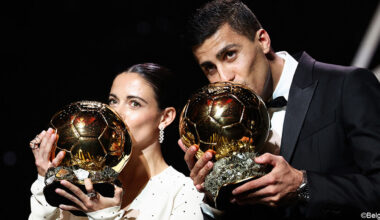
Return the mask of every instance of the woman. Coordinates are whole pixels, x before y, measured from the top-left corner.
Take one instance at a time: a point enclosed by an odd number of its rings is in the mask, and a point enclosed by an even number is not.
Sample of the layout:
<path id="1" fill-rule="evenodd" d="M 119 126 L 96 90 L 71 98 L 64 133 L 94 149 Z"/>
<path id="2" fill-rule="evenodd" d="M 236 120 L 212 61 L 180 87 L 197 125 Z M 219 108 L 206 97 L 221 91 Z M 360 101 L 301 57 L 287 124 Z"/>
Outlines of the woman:
<path id="1" fill-rule="evenodd" d="M 31 143 L 39 176 L 32 186 L 32 192 L 31 203 L 32 211 L 29 219 L 172 219 L 203 219 L 200 207 L 203 196 L 195 189 L 191 180 L 167 164 L 163 157 L 160 144 L 163 140 L 163 130 L 172 123 L 176 115 L 176 111 L 172 102 L 175 92 L 169 91 L 173 84 L 171 73 L 166 69 L 156 64 L 147 63 L 134 65 L 126 71 L 117 75 L 113 82 L 109 96 L 109 105 L 118 112 L 128 126 L 133 137 L 133 152 L 127 165 L 119 175 L 119 179 L 122 184 L 122 188 L 115 186 L 115 194 L 114 198 L 103 197 L 94 191 L 90 180 L 86 179 L 85 183 L 87 194 L 74 185 L 66 181 L 60 182 L 74 193 L 76 197 L 63 190 L 57 189 L 56 193 L 69 199 L 74 202 L 76 206 L 61 205 L 57 208 L 49 206 L 46 202 L 42 192 L 44 186 L 43 181 L 46 171 L 51 166 L 57 166 L 64 156 L 63 152 L 59 153 L 55 159 L 49 161 L 49 154 L 56 137 L 53 130 L 44 131 L 35 138 Z M 72 215 L 70 210 L 77 210 L 85 212 L 88 217 L 80 217 Z M 97 196 L 90 198 L 90 194 Z"/>

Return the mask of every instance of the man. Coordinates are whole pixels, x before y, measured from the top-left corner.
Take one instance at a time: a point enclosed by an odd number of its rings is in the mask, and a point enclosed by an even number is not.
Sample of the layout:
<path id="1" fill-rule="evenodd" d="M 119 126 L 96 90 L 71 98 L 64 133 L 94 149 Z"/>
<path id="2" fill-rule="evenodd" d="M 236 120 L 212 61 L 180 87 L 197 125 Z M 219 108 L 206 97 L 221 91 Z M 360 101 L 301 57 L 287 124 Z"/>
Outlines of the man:
<path id="1" fill-rule="evenodd" d="M 326 64 L 316 61 L 304 52 L 294 57 L 285 52 L 274 53 L 269 36 L 251 11 L 241 1 L 217 0 L 207 4 L 196 12 L 191 22 L 190 32 L 193 37 L 191 43 L 193 53 L 201 68 L 210 82 L 223 81 L 233 81 L 246 84 L 265 100 L 271 100 L 283 96 L 287 101 L 287 106 L 270 109 L 273 138 L 269 141 L 279 147 L 279 155 L 266 153 L 254 159 L 256 163 L 273 165 L 272 171 L 263 177 L 248 182 L 234 189 L 231 203 L 252 208 L 248 210 L 252 215 L 270 218 L 272 214 L 277 217 L 300 218 L 334 218 L 346 216 L 359 219 L 360 212 L 380 211 L 380 85 L 372 73 L 363 69 Z M 191 171 L 190 175 L 197 189 L 203 191 L 204 177 L 212 170 L 211 153 L 207 152 L 197 161 L 193 159 L 198 147 L 192 146 L 188 149 L 179 141 L 181 148 L 186 151 L 185 160 Z"/>

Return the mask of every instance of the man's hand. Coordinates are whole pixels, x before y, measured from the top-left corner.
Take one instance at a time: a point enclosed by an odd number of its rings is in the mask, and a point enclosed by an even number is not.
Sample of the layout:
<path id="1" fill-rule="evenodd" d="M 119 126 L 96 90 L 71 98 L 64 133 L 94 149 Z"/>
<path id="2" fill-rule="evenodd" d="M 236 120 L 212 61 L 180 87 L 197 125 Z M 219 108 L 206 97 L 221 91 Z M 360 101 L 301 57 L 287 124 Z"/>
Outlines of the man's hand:
<path id="1" fill-rule="evenodd" d="M 248 182 L 240 186 L 233 190 L 234 198 L 230 201 L 241 205 L 246 204 L 255 204 L 259 203 L 274 207 L 279 205 L 287 201 L 296 195 L 296 191 L 302 182 L 303 177 L 302 172 L 290 166 L 286 160 L 282 156 L 278 156 L 268 153 L 267 153 L 255 158 L 255 162 L 259 164 L 268 164 L 273 166 L 272 171 L 260 178 Z"/>
<path id="2" fill-rule="evenodd" d="M 194 184 L 198 191 L 204 191 L 204 183 L 206 175 L 212 170 L 213 164 L 210 160 L 211 160 L 213 156 L 211 152 L 205 152 L 202 157 L 197 160 L 196 160 L 195 156 L 199 148 L 197 145 L 192 145 L 192 146 L 188 148 L 183 144 L 181 140 L 178 140 L 178 143 L 181 148 L 185 153 L 184 159 L 190 171 L 190 177 L 193 181 Z"/>

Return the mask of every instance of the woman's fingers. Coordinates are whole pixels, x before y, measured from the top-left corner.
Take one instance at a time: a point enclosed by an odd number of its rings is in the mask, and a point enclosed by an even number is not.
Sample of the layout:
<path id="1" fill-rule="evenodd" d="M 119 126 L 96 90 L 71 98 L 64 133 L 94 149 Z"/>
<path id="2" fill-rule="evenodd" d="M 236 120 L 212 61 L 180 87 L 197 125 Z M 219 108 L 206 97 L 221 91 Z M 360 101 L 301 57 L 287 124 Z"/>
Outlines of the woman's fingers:
<path id="1" fill-rule="evenodd" d="M 73 184 L 67 181 L 63 180 L 62 179 L 61 184 L 67 188 L 66 191 L 60 188 L 56 189 L 56 193 L 68 199 L 74 203 L 74 205 L 62 204 L 59 207 L 64 210 L 80 210 L 84 212 L 90 212 L 114 206 L 121 205 L 123 196 L 123 188 L 114 185 L 115 192 L 113 198 L 100 196 L 102 195 L 95 191 L 91 179 L 88 178 L 84 180 L 84 185 L 87 192 L 83 192 L 80 188 Z M 93 198 L 92 195 L 96 195 Z"/>
<path id="2" fill-rule="evenodd" d="M 84 180 L 84 184 L 87 192 L 91 192 L 94 191 L 93 185 L 91 181 L 91 179 L 87 178 L 85 179 Z"/>
<path id="3" fill-rule="evenodd" d="M 75 197 L 77 197 L 83 202 L 87 200 L 85 199 L 88 199 L 87 195 L 78 187 L 68 181 L 64 180 L 63 181 L 62 179 L 61 184 L 67 188 L 77 196 Z"/>
<path id="4" fill-rule="evenodd" d="M 59 166 L 60 162 L 61 163 L 65 156 L 66 152 L 67 151 L 60 151 L 52 161 L 52 165 L 55 167 Z"/>
<path id="5" fill-rule="evenodd" d="M 117 205 L 120 205 L 122 201 L 123 194 L 123 190 L 122 188 L 115 185 L 113 186 L 115 186 L 115 190 L 114 197 L 116 199 L 115 201 Z"/>
<path id="6" fill-rule="evenodd" d="M 56 140 L 57 135 L 53 129 L 51 129 L 51 130 L 48 134 L 47 136 L 46 145 L 44 149 L 46 150 L 44 150 L 49 156 L 51 155 L 51 151 Z"/>
<path id="7" fill-rule="evenodd" d="M 50 153 L 52 146 L 52 144 L 55 142 L 53 141 L 51 136 L 53 135 L 54 131 L 52 128 L 49 128 L 44 136 L 42 137 L 40 146 L 40 150 L 44 152 L 45 154 Z M 55 137 L 54 135 L 54 139 L 55 141 Z"/>
<path id="8" fill-rule="evenodd" d="M 75 211 L 73 210 L 77 211 L 81 211 L 80 209 L 74 206 L 67 205 L 61 204 L 60 203 L 59 208 L 66 211 Z"/>
<path id="9" fill-rule="evenodd" d="M 40 146 L 42 139 L 45 135 L 46 133 L 47 132 L 43 130 L 40 134 L 36 135 L 36 137 L 31 141 L 30 141 L 29 145 L 32 150 L 33 154 L 36 154 L 36 150 L 38 150 Z"/>
<path id="10" fill-rule="evenodd" d="M 75 196 L 69 193 L 62 189 L 58 188 L 54 191 L 61 196 L 62 196 L 70 200 L 71 201 L 83 210 L 87 210 L 86 206 L 84 205 L 82 201 Z"/>

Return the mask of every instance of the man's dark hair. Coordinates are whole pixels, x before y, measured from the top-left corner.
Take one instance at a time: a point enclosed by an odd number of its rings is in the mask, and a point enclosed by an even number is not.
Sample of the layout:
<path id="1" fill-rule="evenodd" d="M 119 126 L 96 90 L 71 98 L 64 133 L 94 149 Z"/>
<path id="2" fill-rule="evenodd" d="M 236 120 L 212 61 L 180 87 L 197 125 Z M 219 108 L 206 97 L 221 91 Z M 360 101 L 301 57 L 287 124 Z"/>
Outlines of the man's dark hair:
<path id="1" fill-rule="evenodd" d="M 188 30 L 188 43 L 193 49 L 201 45 L 206 39 L 210 37 L 224 24 L 228 23 L 236 32 L 245 36 L 249 39 L 253 41 L 258 30 L 262 28 L 261 25 L 253 13 L 245 4 L 238 0 L 214 0 L 197 9 L 193 16 L 190 18 Z"/>

